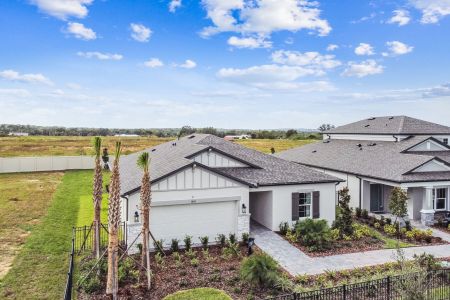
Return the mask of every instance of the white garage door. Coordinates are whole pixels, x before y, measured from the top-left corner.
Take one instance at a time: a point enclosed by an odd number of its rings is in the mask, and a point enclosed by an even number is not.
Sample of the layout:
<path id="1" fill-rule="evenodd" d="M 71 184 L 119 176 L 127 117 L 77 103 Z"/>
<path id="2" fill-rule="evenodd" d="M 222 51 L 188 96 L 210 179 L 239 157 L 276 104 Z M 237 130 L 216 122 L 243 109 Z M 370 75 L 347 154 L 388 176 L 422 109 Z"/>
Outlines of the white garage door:
<path id="1" fill-rule="evenodd" d="M 170 245 L 171 239 L 176 238 L 181 241 L 180 246 L 186 234 L 193 237 L 192 242 L 196 244 L 200 243 L 199 237 L 208 235 L 210 242 L 214 241 L 218 234 L 223 234 L 236 233 L 237 221 L 237 201 L 228 201 L 226 202 L 216 202 L 163 206 L 157 206 L 151 208 L 150 224 L 152 233 L 156 240 L 163 239 L 165 245 Z"/>

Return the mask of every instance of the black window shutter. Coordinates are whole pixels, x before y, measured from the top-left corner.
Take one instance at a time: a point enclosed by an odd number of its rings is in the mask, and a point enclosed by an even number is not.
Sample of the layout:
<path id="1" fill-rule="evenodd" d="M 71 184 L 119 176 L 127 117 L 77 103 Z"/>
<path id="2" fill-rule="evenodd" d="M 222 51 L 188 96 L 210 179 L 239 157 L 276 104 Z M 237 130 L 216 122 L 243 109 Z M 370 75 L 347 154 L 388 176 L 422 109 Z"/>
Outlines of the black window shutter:
<path id="1" fill-rule="evenodd" d="M 314 191 L 313 194 L 313 218 L 320 218 L 320 192 L 318 191 Z"/>
<path id="2" fill-rule="evenodd" d="M 299 193 L 292 193 L 292 221 L 297 221 L 299 218 Z"/>

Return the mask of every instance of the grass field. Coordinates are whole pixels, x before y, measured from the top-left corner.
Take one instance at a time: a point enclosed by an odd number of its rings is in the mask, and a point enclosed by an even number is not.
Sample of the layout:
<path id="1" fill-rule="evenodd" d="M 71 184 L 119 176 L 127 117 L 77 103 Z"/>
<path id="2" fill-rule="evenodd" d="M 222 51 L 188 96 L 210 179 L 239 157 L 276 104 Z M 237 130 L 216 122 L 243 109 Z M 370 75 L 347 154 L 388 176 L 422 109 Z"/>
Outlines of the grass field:
<path id="1" fill-rule="evenodd" d="M 3 174 L 0 175 L 0 279 L 5 275 L 11 266 L 13 260 L 20 250 L 26 239 L 41 222 L 42 217 L 46 214 L 47 210 L 51 203 L 52 196 L 58 185 L 61 181 L 63 173 L 59 172 L 57 173 L 37 173 Z"/>
<path id="2" fill-rule="evenodd" d="M 30 136 L 26 137 L 0 137 L 0 157 L 23 156 L 67 155 L 92 155 L 91 137 L 67 137 Z M 115 141 L 121 140 L 124 148 L 123 154 L 128 154 L 172 140 L 173 138 L 143 137 L 102 137 L 104 145 L 110 150 L 111 155 Z M 278 139 L 251 139 L 247 140 L 239 140 L 235 142 L 253 149 L 266 153 L 270 153 L 272 147 L 278 152 L 313 142 L 317 140 L 300 140 Z"/>
<path id="3" fill-rule="evenodd" d="M 14 260 L 12 268 L 0 282 L 0 299 L 61 299 L 64 291 L 72 232 L 72 226 L 76 226 L 78 221 L 78 213 L 80 206 L 80 199 L 83 195 L 87 202 L 92 191 L 92 171 L 69 171 L 64 173 L 62 181 L 58 186 L 46 214 L 38 224 L 33 229 L 31 234 L 26 240 L 21 250 Z M 35 192 L 32 192 L 20 215 L 16 216 L 18 224 L 25 216 L 34 214 L 33 209 L 35 197 Z M 37 173 L 36 176 L 42 175 L 44 173 Z M 8 174 L 3 176 L 16 176 Z M 42 210 L 45 215 L 45 209 Z"/>

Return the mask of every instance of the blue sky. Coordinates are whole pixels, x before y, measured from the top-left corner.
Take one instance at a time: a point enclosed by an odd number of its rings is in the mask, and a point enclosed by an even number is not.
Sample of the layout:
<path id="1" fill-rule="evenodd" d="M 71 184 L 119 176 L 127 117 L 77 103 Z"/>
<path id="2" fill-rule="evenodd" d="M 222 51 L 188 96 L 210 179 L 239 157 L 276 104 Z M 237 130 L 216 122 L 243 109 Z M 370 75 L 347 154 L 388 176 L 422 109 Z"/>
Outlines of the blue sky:
<path id="1" fill-rule="evenodd" d="M 403 114 L 450 125 L 450 0 L 349 1 L 255 0 L 129 0 L 9 0 L 0 2 L 0 123 L 97 127 L 139 128 L 193 126 L 199 127 L 210 126 L 222 128 L 314 128 L 323 123 L 342 124 L 370 116 Z"/>

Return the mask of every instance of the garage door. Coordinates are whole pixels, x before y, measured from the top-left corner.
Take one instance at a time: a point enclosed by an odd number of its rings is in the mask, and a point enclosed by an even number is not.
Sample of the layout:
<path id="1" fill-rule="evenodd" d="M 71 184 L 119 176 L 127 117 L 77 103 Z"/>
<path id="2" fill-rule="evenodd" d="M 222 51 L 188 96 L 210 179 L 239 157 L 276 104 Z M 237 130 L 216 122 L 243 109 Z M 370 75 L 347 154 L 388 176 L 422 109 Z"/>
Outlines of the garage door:
<path id="1" fill-rule="evenodd" d="M 228 201 L 226 202 L 215 202 L 162 206 L 151 207 L 150 227 L 153 234 L 156 239 L 163 239 L 165 244 L 169 245 L 172 238 L 176 238 L 182 241 L 186 235 L 193 236 L 192 243 L 199 243 L 199 237 L 208 235 L 210 242 L 214 241 L 218 234 L 224 234 L 235 233 L 237 225 L 237 201 Z"/>

